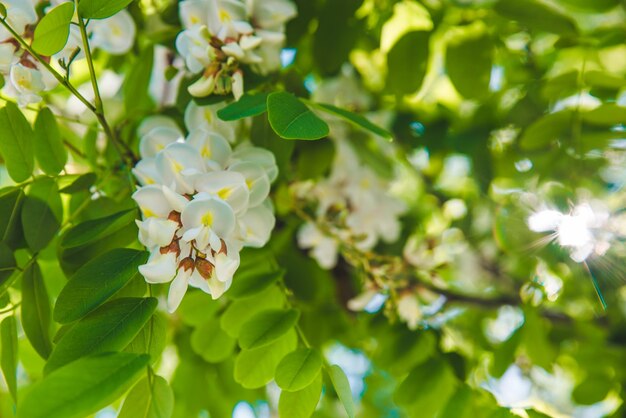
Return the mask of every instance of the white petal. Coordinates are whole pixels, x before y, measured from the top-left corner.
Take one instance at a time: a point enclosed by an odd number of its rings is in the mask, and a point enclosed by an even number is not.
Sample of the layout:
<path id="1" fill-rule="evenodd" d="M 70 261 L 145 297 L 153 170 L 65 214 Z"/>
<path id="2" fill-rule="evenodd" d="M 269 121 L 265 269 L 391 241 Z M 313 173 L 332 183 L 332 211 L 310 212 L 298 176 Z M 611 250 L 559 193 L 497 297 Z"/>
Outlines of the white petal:
<path id="1" fill-rule="evenodd" d="M 171 313 L 177 309 L 181 302 L 187 290 L 188 286 L 188 281 L 190 276 L 193 271 L 192 269 L 186 270 L 180 267 L 177 274 L 170 286 L 167 301 L 168 311 Z"/>
<path id="2" fill-rule="evenodd" d="M 141 137 L 139 147 L 142 158 L 150 157 L 154 157 L 169 144 L 182 139 L 183 137 L 179 129 L 168 126 L 160 126 L 149 130 L 146 134 Z"/>
<path id="3" fill-rule="evenodd" d="M 194 200 L 190 202 L 182 213 L 181 217 L 184 228 L 193 228 L 201 226 L 211 228 L 216 234 L 222 238 L 226 238 L 234 230 L 235 222 L 235 216 L 233 211 L 229 205 L 223 201 L 216 199 L 208 199 L 206 200 Z"/>
<path id="4" fill-rule="evenodd" d="M 176 254 L 172 253 L 161 254 L 158 249 L 153 251 L 148 261 L 145 265 L 139 266 L 139 271 L 148 283 L 166 283 L 171 281 L 174 277 L 176 273 Z"/>
<path id="5" fill-rule="evenodd" d="M 250 192 L 250 198 L 249 203 L 250 207 L 254 207 L 262 203 L 266 199 L 269 194 L 270 188 L 270 181 L 267 175 L 261 166 L 251 162 L 239 162 L 231 165 L 228 169 L 230 171 L 234 171 L 243 174 Z"/>
<path id="6" fill-rule="evenodd" d="M 241 173 L 226 171 L 217 171 L 203 174 L 197 177 L 194 184 L 195 189 L 201 192 L 205 192 L 210 194 L 217 198 L 221 199 L 228 203 L 236 214 L 244 213 L 248 208 L 249 193 L 245 178 Z"/>
<path id="7" fill-rule="evenodd" d="M 228 142 L 221 134 L 214 132 L 210 132 L 202 128 L 191 131 L 186 141 L 190 145 L 199 151 L 201 156 L 206 160 L 216 161 L 220 167 L 224 167 L 226 164 L 232 152 Z"/>
<path id="8" fill-rule="evenodd" d="M 265 204 L 261 204 L 256 207 L 251 209 L 242 217 L 240 221 L 243 238 L 246 246 L 258 248 L 264 246 L 269 240 L 275 225 L 275 218 L 272 209 Z"/>

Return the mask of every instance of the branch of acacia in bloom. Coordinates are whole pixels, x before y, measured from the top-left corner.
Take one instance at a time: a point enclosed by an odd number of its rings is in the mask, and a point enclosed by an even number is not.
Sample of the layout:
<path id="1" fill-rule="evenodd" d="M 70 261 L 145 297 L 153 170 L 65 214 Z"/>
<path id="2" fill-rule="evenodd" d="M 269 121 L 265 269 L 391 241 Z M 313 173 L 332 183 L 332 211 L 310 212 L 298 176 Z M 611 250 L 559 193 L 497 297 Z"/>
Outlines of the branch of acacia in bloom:
<path id="1" fill-rule="evenodd" d="M 92 112 L 96 117 L 103 128 L 106 136 L 113 144 L 122 159 L 128 164 L 133 165 L 137 160 L 134 154 L 127 144 L 117 138 L 107 121 L 103 111 L 99 93 L 97 89 L 97 84 L 95 84 L 94 93 L 96 97 L 96 104 L 95 106 L 80 93 L 70 82 L 70 81 L 57 71 L 24 40 L 8 23 L 5 18 L 0 18 L 0 22 L 20 45 L 38 62 L 62 85 Z M 88 62 L 92 83 L 97 83 L 95 80 L 95 73 L 93 72 L 93 64 L 90 53 L 85 55 L 88 56 Z M 84 43 L 88 46 L 88 41 L 84 37 Z M 126 149 L 123 153 L 121 148 Z"/>
<path id="2" fill-rule="evenodd" d="M 425 280 L 417 272 L 415 267 L 409 264 L 403 257 L 379 254 L 372 251 L 362 251 L 352 242 L 337 235 L 330 224 L 320 221 L 306 212 L 304 208 L 298 205 L 298 200 L 294 199 L 293 212 L 304 221 L 313 223 L 319 230 L 339 243 L 341 254 L 349 264 L 363 271 L 365 278 L 373 288 L 386 291 L 393 295 L 409 290 L 418 288 L 426 290 L 446 298 L 446 302 L 467 304 L 477 307 L 491 309 L 507 305 L 520 306 L 524 304 L 519 294 L 508 294 L 495 297 L 485 297 L 463 293 L 441 287 L 430 281 Z M 562 312 L 546 309 L 542 309 L 540 313 L 545 318 L 553 322 L 569 324 L 575 322 L 574 318 Z M 607 326 L 606 318 L 595 318 L 597 325 Z M 510 282 L 512 279 L 503 275 L 499 270 L 491 270 L 492 274 L 497 271 L 496 278 L 507 278 Z"/>

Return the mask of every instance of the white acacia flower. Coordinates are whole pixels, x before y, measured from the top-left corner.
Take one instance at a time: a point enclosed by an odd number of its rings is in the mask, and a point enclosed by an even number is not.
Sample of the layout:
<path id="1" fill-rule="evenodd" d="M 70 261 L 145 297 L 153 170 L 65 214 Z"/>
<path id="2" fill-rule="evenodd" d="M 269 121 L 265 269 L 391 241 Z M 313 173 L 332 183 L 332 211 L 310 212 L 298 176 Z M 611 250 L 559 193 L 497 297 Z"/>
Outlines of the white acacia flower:
<path id="1" fill-rule="evenodd" d="M 222 121 L 217 115 L 217 111 L 224 107 L 224 104 L 219 104 L 203 106 L 199 106 L 191 100 L 185 111 L 184 117 L 185 125 L 189 131 L 194 132 L 202 128 L 204 131 L 218 134 L 225 138 L 230 144 L 234 143 L 236 138 L 235 130 L 237 123 Z"/>
<path id="2" fill-rule="evenodd" d="M 233 231 L 235 227 L 235 213 L 227 203 L 220 199 L 202 197 L 198 199 L 195 199 L 186 206 L 182 213 L 181 219 L 185 229 L 182 239 L 188 242 L 195 240 L 199 248 L 204 248 L 209 245 L 214 249 L 221 249 L 221 239 L 230 235 Z"/>
<path id="3" fill-rule="evenodd" d="M 204 192 L 211 196 L 225 201 L 232 209 L 236 216 L 243 213 L 248 210 L 250 195 L 245 177 L 241 173 L 226 171 L 216 171 L 199 175 L 195 179 L 195 189 L 199 192 L 198 196 Z"/>
<path id="4" fill-rule="evenodd" d="M 139 266 L 139 271 L 148 283 L 157 284 L 170 282 L 175 277 L 177 266 L 177 255 L 172 252 L 162 253 L 159 251 L 152 251 L 147 263 L 143 265 Z"/>
<path id="5" fill-rule="evenodd" d="M 127 53 L 133 46 L 136 34 L 136 27 L 131 15 L 127 10 L 124 9 L 109 18 L 99 20 L 95 19 L 90 21 L 88 27 L 91 33 L 91 37 L 90 41 L 93 47 L 101 49 L 115 55 L 119 55 Z"/>
<path id="6" fill-rule="evenodd" d="M 190 194 L 194 192 L 193 184 L 195 176 L 205 171 L 205 166 L 201 156 L 192 146 L 186 143 L 180 143 L 176 142 L 168 145 L 156 156 L 156 166 L 165 184 L 170 184 L 174 186 L 174 190 L 183 194 Z"/>
<path id="7" fill-rule="evenodd" d="M 172 241 L 176 232 L 179 228 L 178 222 L 167 219 L 162 219 L 154 217 L 150 217 L 143 221 L 136 220 L 136 223 L 139 229 L 139 241 L 148 248 L 161 247 L 169 245 Z"/>
<path id="8" fill-rule="evenodd" d="M 203 128 L 199 128 L 191 132 L 187 139 L 187 143 L 195 148 L 200 154 L 204 160 L 206 169 L 211 171 L 214 170 L 220 170 L 225 167 L 231 155 L 232 151 L 229 143 L 223 136 L 217 133 L 208 131 Z"/>
<path id="9" fill-rule="evenodd" d="M 203 125 L 191 129 L 186 139 L 171 118 L 149 117 L 139 126 L 141 159 L 132 171 L 142 186 L 132 195 L 142 212 L 142 220 L 137 222 L 139 229 L 139 239 L 152 253 L 150 259 L 140 270 L 149 283 L 171 282 L 168 298 L 168 308 L 171 312 L 178 307 L 189 286 L 196 287 L 216 298 L 220 297 L 230 286 L 240 262 L 240 252 L 243 247 L 261 247 L 267 243 L 275 224 L 272 204 L 268 198 L 270 183 L 269 176 L 277 177 L 275 159 L 271 153 L 245 144 L 232 151 L 230 143 L 207 122 L 215 120 L 203 116 L 207 109 L 195 107 L 192 121 L 200 115 Z M 214 107 L 207 112 L 214 117 Z M 224 128 L 222 124 L 216 123 L 217 127 Z"/>
<path id="10" fill-rule="evenodd" d="M 19 64 L 12 65 L 10 71 L 10 80 L 12 85 L 18 94 L 18 102 L 22 107 L 30 103 L 37 103 L 41 101 L 40 93 L 42 93 L 46 88 L 43 75 L 37 68 L 30 68 L 18 63 Z"/>
<path id="11" fill-rule="evenodd" d="M 331 269 L 337 264 L 339 243 L 333 238 L 329 237 L 321 231 L 312 223 L 306 223 L 298 230 L 297 237 L 299 247 L 305 249 L 311 249 L 310 256 L 314 258 L 320 266 L 325 269 Z"/>
<path id="12" fill-rule="evenodd" d="M 9 43 L 0 43 L 0 73 L 4 74 L 8 74 L 12 66 L 18 58 L 15 55 L 15 46 Z"/>

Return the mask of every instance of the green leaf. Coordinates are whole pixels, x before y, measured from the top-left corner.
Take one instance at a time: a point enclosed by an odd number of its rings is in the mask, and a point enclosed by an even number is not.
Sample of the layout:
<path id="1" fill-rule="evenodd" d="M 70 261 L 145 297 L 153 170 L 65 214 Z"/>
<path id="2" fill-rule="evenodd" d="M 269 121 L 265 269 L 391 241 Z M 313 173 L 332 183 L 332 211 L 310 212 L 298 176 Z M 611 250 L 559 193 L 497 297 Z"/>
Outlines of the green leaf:
<path id="1" fill-rule="evenodd" d="M 70 184 L 60 189 L 60 193 L 73 194 L 82 191 L 87 190 L 94 184 L 97 179 L 96 173 L 89 172 L 79 176 L 79 177 Z"/>
<path id="2" fill-rule="evenodd" d="M 615 7 L 619 4 L 619 0 L 560 0 L 564 3 L 571 6 L 585 11 L 596 12 L 602 12 L 607 11 Z"/>
<path id="3" fill-rule="evenodd" d="M 62 238 L 60 244 L 61 248 L 73 248 L 89 244 L 99 240 L 104 237 L 118 230 L 134 221 L 136 214 L 136 210 L 125 210 L 108 216 L 83 222 L 69 229 L 67 233 Z"/>
<path id="4" fill-rule="evenodd" d="M 52 179 L 43 177 L 37 179 L 30 185 L 23 203 L 21 214 L 24 236 L 29 247 L 34 252 L 38 252 L 47 246 L 57 233 L 61 225 L 62 213 L 62 204 L 56 182 Z"/>
<path id="5" fill-rule="evenodd" d="M 154 107 L 153 100 L 149 93 L 150 76 L 145 76 L 151 74 L 154 62 L 154 49 L 152 45 L 143 50 L 132 65 L 131 69 L 126 78 L 123 88 L 125 108 L 128 114 L 144 111 L 148 111 Z"/>
<path id="6" fill-rule="evenodd" d="M 452 370 L 446 361 L 440 358 L 432 358 L 427 361 L 413 368 L 408 375 L 397 388 L 395 394 L 394 399 L 398 404 L 408 408 L 415 413 L 418 411 L 425 416 L 434 416 L 445 407 L 448 399 L 453 396 L 457 386 L 457 380 Z"/>
<path id="7" fill-rule="evenodd" d="M 55 371 L 34 385 L 24 398 L 18 409 L 18 418 L 80 418 L 93 413 L 108 405 L 121 396 L 145 368 L 149 360 L 149 356 L 125 353 L 108 353 L 87 357 L 76 361 Z"/>
<path id="8" fill-rule="evenodd" d="M 297 342 L 297 334 L 292 330 L 282 337 L 270 344 L 259 348 L 248 350 L 244 350 L 239 353 L 235 361 L 234 378 L 236 382 L 240 383 L 244 388 L 251 389 L 263 387 L 274 378 L 276 368 L 281 359 L 287 354 L 295 349 Z"/>
<path id="9" fill-rule="evenodd" d="M 16 182 L 22 182 L 28 179 L 32 174 L 34 167 L 34 162 L 32 138 L 33 134 L 32 128 L 22 113 L 15 104 L 11 102 L 7 102 L 6 106 L 0 110 L 0 153 L 1 153 L 10 176 Z"/>
<path id="10" fill-rule="evenodd" d="M 17 248 L 23 240 L 23 233 L 20 216 L 25 195 L 21 188 L 8 188 L 0 190 L 0 240 L 12 248 Z"/>
<path id="11" fill-rule="evenodd" d="M 68 155 L 61 136 L 55 117 L 48 107 L 41 109 L 34 124 L 34 134 L 35 156 L 43 172 L 49 175 L 56 175 L 62 171 L 67 161 Z M 59 7 L 70 3 L 62 3 Z"/>
<path id="12" fill-rule="evenodd" d="M 326 137 L 329 133 L 329 128 L 327 124 L 317 116 L 301 101 L 292 94 L 285 92 L 276 92 L 270 94 L 267 98 L 268 119 L 273 130 L 281 137 L 285 139 L 293 139 L 314 140 Z"/>
<path id="13" fill-rule="evenodd" d="M 47 12 L 39 22 L 35 28 L 32 45 L 33 49 L 40 54 L 46 56 L 51 56 L 61 51 L 65 46 L 69 37 L 70 25 L 74 12 L 74 2 L 66 2 L 58 5 Z"/>
<path id="14" fill-rule="evenodd" d="M 459 36 L 451 40 L 448 44 L 446 52 L 446 71 L 451 81 L 454 85 L 457 91 L 466 98 L 481 98 L 487 95 L 489 89 L 493 60 L 493 43 L 489 35 L 490 34 L 484 33 L 470 33 Z"/>
<path id="15" fill-rule="evenodd" d="M 49 298 L 39 265 L 37 262 L 30 264 L 29 268 L 24 271 L 22 281 L 22 292 L 21 315 L 22 325 L 25 333 L 33 347 L 42 358 L 48 358 L 52 350 L 52 345 L 50 332 L 51 320 L 51 310 Z"/>
<path id="16" fill-rule="evenodd" d="M 220 324 L 223 330 L 229 335 L 235 339 L 239 336 L 242 326 L 253 316 L 257 313 L 269 308 L 278 308 L 282 306 L 284 302 L 284 295 L 278 287 L 274 286 L 262 292 L 253 296 L 235 301 L 229 305 L 220 318 Z"/>
<path id="17" fill-rule="evenodd" d="M 236 340 L 228 335 L 226 332 L 221 329 L 218 317 L 213 317 L 193 330 L 191 337 L 191 345 L 194 351 L 205 359 L 208 363 L 218 363 L 227 359 L 232 355 L 236 346 Z"/>
<path id="18" fill-rule="evenodd" d="M 591 405 L 600 402 L 605 399 L 612 388 L 612 382 L 610 377 L 600 375 L 596 376 L 588 376 L 573 389 L 572 396 L 573 400 L 578 404 L 585 405 Z"/>
<path id="19" fill-rule="evenodd" d="M 278 409 L 280 418 L 308 418 L 312 416 L 320 399 L 322 388 L 322 376 L 319 372 L 309 385 L 300 390 L 293 392 L 282 391 L 279 400 Z"/>
<path id="20" fill-rule="evenodd" d="M 81 0 L 78 6 L 78 13 L 82 18 L 89 19 L 104 19 L 114 15 L 123 9 L 134 0 Z"/>
<path id="21" fill-rule="evenodd" d="M 7 16 L 7 11 L 5 6 L 1 3 L 0 4 L 0 18 L 1 16 L 4 20 Z"/>
<path id="22" fill-rule="evenodd" d="M 500 0 L 495 6 L 496 12 L 509 19 L 517 21 L 531 29 L 546 32 L 564 35 L 575 35 L 578 31 L 574 22 L 570 18 L 559 11 L 543 2 L 536 0 Z"/>
<path id="23" fill-rule="evenodd" d="M 610 126 L 620 124 L 626 122 L 626 107 L 611 103 L 607 103 L 587 112 L 581 114 L 584 121 L 590 124 L 604 126 Z"/>
<path id="24" fill-rule="evenodd" d="M 81 318 L 99 306 L 121 289 L 138 273 L 138 267 L 146 262 L 149 254 L 148 252 L 131 249 L 119 248 L 110 251 L 91 260 L 77 271 L 61 291 L 54 307 L 54 320 L 63 324 L 71 322 Z"/>
<path id="25" fill-rule="evenodd" d="M 389 141 L 393 141 L 393 135 L 385 129 L 371 122 L 366 118 L 360 115 L 332 105 L 323 103 L 315 103 L 311 102 L 312 105 L 328 113 L 341 118 L 353 124 L 354 125 L 381 137 Z"/>
<path id="26" fill-rule="evenodd" d="M 206 322 L 207 317 L 211 317 L 220 307 L 220 304 L 218 300 L 213 300 L 209 294 L 199 290 L 190 290 L 185 295 L 180 306 L 177 310 L 177 313 L 180 317 L 183 323 L 195 327 L 200 325 Z"/>
<path id="27" fill-rule="evenodd" d="M 174 395 L 166 380 L 160 376 L 155 376 L 151 384 L 148 377 L 141 379 L 131 390 L 125 400 L 119 413 L 118 418 L 170 418 L 174 410 Z"/>
<path id="28" fill-rule="evenodd" d="M 16 262 L 13 251 L 3 242 L 0 241 L 0 286 L 4 284 L 7 279 L 12 275 L 15 270 Z M 0 291 L 2 291 L 1 287 Z"/>
<path id="29" fill-rule="evenodd" d="M 277 367 L 275 379 L 278 386 L 285 391 L 294 392 L 299 391 L 310 385 L 319 374 L 322 366 L 322 358 L 318 351 L 310 348 L 302 348 L 291 353 L 283 358 Z"/>
<path id="30" fill-rule="evenodd" d="M 347 377 L 342 369 L 337 365 L 331 365 L 329 368 L 329 374 L 334 388 L 349 418 L 355 418 L 355 407 L 349 382 Z"/>
<path id="31" fill-rule="evenodd" d="M 535 150 L 544 148 L 556 141 L 562 136 L 569 132 L 573 116 L 572 112 L 568 110 L 564 110 L 559 112 L 547 114 L 534 122 L 526 128 L 519 140 L 520 147 L 525 150 Z"/>
<path id="32" fill-rule="evenodd" d="M 281 269 L 270 271 L 262 271 L 247 269 L 242 270 L 240 266 L 233 280 L 233 285 L 228 291 L 228 296 L 233 299 L 239 299 L 254 295 L 266 289 L 280 279 L 285 275 L 285 270 Z"/>
<path id="33" fill-rule="evenodd" d="M 158 301 L 154 298 L 119 298 L 106 303 L 86 316 L 70 329 L 66 333 L 54 349 L 43 371 L 47 373 L 78 358 L 91 354 L 121 350 L 130 343 L 149 319 L 156 308 Z"/>
<path id="34" fill-rule="evenodd" d="M 150 355 L 151 359 L 151 363 L 156 363 L 163 351 L 167 343 L 167 331 L 168 323 L 165 317 L 158 312 L 155 312 L 141 330 L 123 351 L 140 354 L 146 353 Z"/>
<path id="35" fill-rule="evenodd" d="M 0 365 L 8 388 L 14 401 L 17 402 L 17 376 L 18 354 L 17 331 L 17 322 L 14 316 L 9 316 L 0 323 Z"/>
<path id="36" fill-rule="evenodd" d="M 243 325 L 239 337 L 239 344 L 242 349 L 250 349 L 262 347 L 271 343 L 285 334 L 295 325 L 299 317 L 299 312 L 293 308 L 288 310 L 268 310 L 258 313 Z"/>
<path id="37" fill-rule="evenodd" d="M 430 33 L 425 31 L 413 31 L 406 34 L 396 42 L 387 55 L 387 65 L 388 69 L 386 81 L 387 88 L 394 94 L 401 95 L 413 93 L 419 89 L 425 76 L 428 62 L 429 50 Z"/>
<path id="38" fill-rule="evenodd" d="M 270 93 L 260 93 L 252 95 L 246 93 L 237 101 L 228 105 L 216 112 L 219 118 L 225 121 L 233 121 L 262 114 L 267 111 L 267 98 Z"/>

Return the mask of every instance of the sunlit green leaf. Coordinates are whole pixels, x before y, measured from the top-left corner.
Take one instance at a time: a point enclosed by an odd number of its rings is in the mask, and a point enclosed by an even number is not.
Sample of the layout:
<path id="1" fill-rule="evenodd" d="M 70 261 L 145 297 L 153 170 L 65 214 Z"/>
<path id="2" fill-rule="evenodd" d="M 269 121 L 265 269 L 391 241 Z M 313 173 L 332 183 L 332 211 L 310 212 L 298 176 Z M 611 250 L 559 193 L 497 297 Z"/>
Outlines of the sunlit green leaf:
<path id="1" fill-rule="evenodd" d="M 327 124 L 317 116 L 303 103 L 290 93 L 284 92 L 277 92 L 270 94 L 267 98 L 268 119 L 273 130 L 281 137 L 287 139 L 291 139 L 314 140 L 326 137 L 329 133 L 329 128 Z"/>
<path id="2" fill-rule="evenodd" d="M 70 23 L 74 13 L 74 2 L 64 2 L 48 11 L 36 26 L 33 38 L 32 47 L 35 51 L 45 56 L 51 56 L 61 51 L 66 44 L 69 36 L 70 27 Z"/>
<path id="3" fill-rule="evenodd" d="M 295 351 L 287 355 L 279 364 L 276 370 L 276 375 L 275 379 L 278 386 L 284 390 L 292 392 L 299 391 L 310 385 L 319 374 L 322 366 L 322 358 L 318 351 L 308 348 L 304 348 Z"/>
<path id="4" fill-rule="evenodd" d="M 99 306 L 126 285 L 138 272 L 138 266 L 147 262 L 148 252 L 131 249 L 114 249 L 88 262 L 74 274 L 59 295 L 54 308 L 54 320 L 61 323 L 67 323 L 81 318 Z"/>
<path id="5" fill-rule="evenodd" d="M 65 166 L 68 156 L 67 151 L 64 144 L 54 115 L 47 106 L 40 111 L 35 122 L 34 129 L 34 148 L 37 161 L 44 172 L 49 175 L 55 175 L 61 172 Z M 59 7 L 63 5 L 68 3 L 62 3 Z"/>
<path id="6" fill-rule="evenodd" d="M 243 325 L 239 337 L 239 345 L 244 349 L 250 349 L 262 347 L 269 344 L 282 336 L 290 330 L 296 323 L 299 317 L 299 312 L 293 308 L 289 310 L 267 310 L 259 313 L 254 316 Z"/>
<path id="7" fill-rule="evenodd" d="M 54 237 L 60 228 L 62 217 L 62 203 L 56 183 L 53 179 L 43 177 L 38 179 L 29 186 L 23 204 L 21 212 L 21 217 L 25 239 L 29 247 L 36 252 L 45 248 Z"/>
<path id="8" fill-rule="evenodd" d="M 104 19 L 112 16 L 117 13 L 131 3 L 134 0 L 81 0 L 78 7 L 78 13 L 82 18 L 89 19 Z"/>
<path id="9" fill-rule="evenodd" d="M 421 87 L 426 72 L 429 52 L 430 33 L 425 31 L 412 31 L 401 37 L 394 45 L 388 53 L 387 58 L 387 65 L 388 69 L 386 81 L 386 86 L 390 92 L 400 95 L 414 93 Z"/>
<path id="10" fill-rule="evenodd" d="M 0 367 L 2 370 L 5 380 L 14 402 L 17 402 L 17 371 L 18 359 L 17 326 L 17 322 L 14 316 L 5 317 L 0 324 Z"/>
<path id="11" fill-rule="evenodd" d="M 160 376 L 154 376 L 151 383 L 148 376 L 141 380 L 132 388 L 125 400 L 119 413 L 118 418 L 171 418 L 174 407 L 174 395 L 166 380 Z"/>
<path id="12" fill-rule="evenodd" d="M 52 346 L 50 333 L 51 321 L 51 308 L 48 294 L 39 265 L 36 261 L 28 267 L 23 273 L 22 280 L 22 292 L 21 315 L 22 325 L 25 333 L 37 353 L 44 358 L 48 358 L 52 350 Z"/>
<path id="13" fill-rule="evenodd" d="M 54 349 L 44 369 L 48 373 L 78 358 L 91 354 L 121 350 L 130 343 L 149 319 L 156 308 L 157 300 L 153 298 L 119 298 L 106 303 L 83 318 L 64 335 Z"/>
<path id="14" fill-rule="evenodd" d="M 236 340 L 230 336 L 220 328 L 219 319 L 214 317 L 207 320 L 202 324 L 195 328 L 191 335 L 191 345 L 194 351 L 202 357 L 208 362 L 213 363 L 217 363 L 225 360 L 232 355 L 236 346 Z"/>
<path id="15" fill-rule="evenodd" d="M 125 353 L 106 353 L 81 359 L 55 371 L 33 386 L 20 404 L 18 410 L 18 418 L 78 418 L 86 416 L 95 412 L 109 404 L 121 396 L 145 368 L 149 360 L 149 356 Z"/>
<path id="16" fill-rule="evenodd" d="M 260 93 L 252 95 L 245 94 L 236 102 L 232 103 L 217 111 L 219 118 L 225 121 L 233 121 L 262 114 L 267 111 L 267 99 L 268 93 Z"/>
<path id="17" fill-rule="evenodd" d="M 282 391 L 279 400 L 278 409 L 280 418 L 310 418 L 314 412 L 319 401 L 322 390 L 322 374 L 317 374 L 313 381 L 305 387 L 297 391 L 293 392 Z"/>
<path id="18" fill-rule="evenodd" d="M 17 182 L 22 182 L 28 179 L 31 175 L 34 168 L 33 139 L 33 132 L 31 126 L 17 106 L 11 102 L 7 102 L 5 107 L 0 110 L 0 153 L 5 161 L 6 167 L 12 179 Z"/>
<path id="19" fill-rule="evenodd" d="M 328 371 L 334 388 L 349 418 L 355 418 L 355 407 L 349 382 L 345 372 L 337 365 L 331 365 Z"/>

